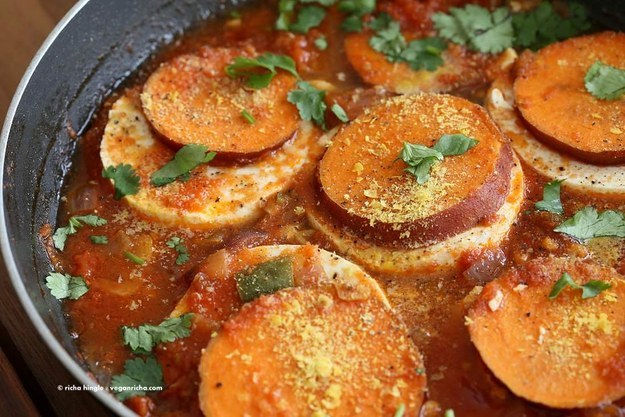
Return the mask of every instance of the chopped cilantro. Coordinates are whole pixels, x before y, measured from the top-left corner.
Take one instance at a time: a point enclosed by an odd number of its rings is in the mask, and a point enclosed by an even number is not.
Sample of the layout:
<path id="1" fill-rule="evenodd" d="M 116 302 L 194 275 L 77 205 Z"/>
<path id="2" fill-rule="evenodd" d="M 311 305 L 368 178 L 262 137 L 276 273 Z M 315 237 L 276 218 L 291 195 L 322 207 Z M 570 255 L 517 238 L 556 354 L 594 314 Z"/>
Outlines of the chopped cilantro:
<path id="1" fill-rule="evenodd" d="M 419 184 L 423 184 L 429 180 L 431 167 L 436 163 L 443 160 L 444 156 L 454 156 L 463 154 L 478 144 L 478 141 L 461 134 L 455 134 L 453 135 L 444 135 L 438 140 L 434 146 L 430 148 L 423 145 L 404 142 L 403 148 L 398 158 L 404 161 L 408 166 L 405 171 L 415 176 Z"/>
<path id="2" fill-rule="evenodd" d="M 328 48 L 328 42 L 325 36 L 321 36 L 316 39 L 315 38 L 314 44 L 318 50 L 324 51 L 325 50 Z"/>
<path id="3" fill-rule="evenodd" d="M 341 0 L 338 7 L 341 12 L 348 14 L 348 15 L 341 24 L 342 29 L 347 32 L 360 32 L 363 28 L 363 16 L 372 13 L 376 7 L 376 0 Z"/>
<path id="4" fill-rule="evenodd" d="M 251 88 L 256 89 L 266 88 L 277 74 L 277 70 L 281 69 L 299 78 L 296 68 L 295 62 L 289 56 L 270 53 L 265 53 L 255 58 L 238 57 L 229 65 L 226 68 L 226 72 L 231 78 L 241 77 L 246 79 L 246 85 Z"/>
<path id="5" fill-rule="evenodd" d="M 143 265 L 147 262 L 145 260 L 132 253 L 128 251 L 126 251 L 125 253 L 124 251 L 124 256 L 129 260 L 138 265 Z"/>
<path id="6" fill-rule="evenodd" d="M 417 70 L 425 69 L 429 71 L 435 70 L 444 63 L 441 54 L 447 47 L 446 43 L 443 39 L 434 37 L 419 39 L 407 43 L 401 32 L 399 23 L 395 21 L 387 14 L 382 14 L 375 19 L 368 25 L 376 32 L 370 39 L 369 44 L 375 50 L 383 54 L 389 62 L 393 63 L 398 62 L 406 62 L 412 69 Z"/>
<path id="7" fill-rule="evenodd" d="M 625 217 L 622 213 L 610 210 L 600 213 L 593 207 L 588 207 L 584 208 L 576 213 L 573 217 L 568 219 L 554 229 L 557 232 L 566 234 L 580 241 L 584 242 L 590 239 L 600 237 L 616 237 L 625 238 Z"/>
<path id="8" fill-rule="evenodd" d="M 291 16 L 294 11 L 295 7 L 297 3 L 297 0 L 280 0 L 278 7 L 279 11 L 279 15 L 275 25 L 276 30 L 288 30 L 290 23 Z"/>
<path id="9" fill-rule="evenodd" d="M 394 415 L 394 417 L 403 417 L 405 412 L 406 407 L 403 403 L 399 405 Z"/>
<path id="10" fill-rule="evenodd" d="M 129 389 L 132 387 L 140 387 L 153 388 L 164 387 L 162 369 L 154 357 L 150 356 L 144 360 L 140 358 L 130 359 L 125 362 L 124 367 L 124 371 L 122 374 L 113 376 L 110 388 L 114 391 L 117 398 L 122 401 L 135 396 L 145 396 L 147 391 L 141 390 Z"/>
<path id="11" fill-rule="evenodd" d="M 579 4 L 570 2 L 568 14 L 566 18 L 557 13 L 550 2 L 542 2 L 535 8 L 525 12 L 514 14 L 512 20 L 513 26 L 515 30 L 515 45 L 521 47 L 529 48 L 535 50 L 539 49 L 551 43 L 569 38 L 577 35 L 589 29 L 591 25 L 588 20 L 585 8 Z"/>
<path id="12" fill-rule="evenodd" d="M 605 64 L 600 61 L 596 61 L 590 68 L 584 78 L 586 90 L 599 99 L 610 100 L 614 100 L 619 98 L 625 94 L 625 69 L 621 69 Z"/>
<path id="13" fill-rule="evenodd" d="M 52 295 L 59 300 L 68 298 L 75 301 L 88 292 L 89 288 L 83 278 L 79 276 L 72 276 L 68 274 L 64 274 L 55 272 L 51 272 L 46 278 L 46 285 L 50 290 Z"/>
<path id="14" fill-rule="evenodd" d="M 378 29 L 374 35 L 370 38 L 369 43 L 373 49 L 385 55 L 386 59 L 391 63 L 399 61 L 402 52 L 406 46 L 406 41 L 401 32 L 399 23 L 395 21 L 389 21 L 387 25 Z"/>
<path id="15" fill-rule="evenodd" d="M 447 409 L 444 414 L 444 417 L 455 417 L 455 413 L 453 409 Z"/>
<path id="16" fill-rule="evenodd" d="M 318 125 L 325 128 L 325 112 L 327 108 L 325 101 L 326 92 L 318 89 L 306 82 L 300 81 L 297 85 L 298 89 L 289 92 L 288 97 L 288 101 L 296 105 L 301 118 L 306 121 L 313 121 Z"/>
<path id="17" fill-rule="evenodd" d="M 316 3 L 327 7 L 331 6 L 335 4 L 337 0 L 300 0 L 301 3 Z"/>
<path id="18" fill-rule="evenodd" d="M 556 179 L 546 184 L 543 191 L 543 199 L 535 204 L 536 209 L 541 211 L 545 211 L 558 214 L 563 214 L 563 208 L 561 200 L 561 185 L 565 180 Z"/>
<path id="19" fill-rule="evenodd" d="M 152 174 L 151 179 L 151 184 L 158 187 L 169 184 L 179 178 L 184 179 L 187 174 L 200 165 L 210 162 L 217 154 L 213 152 L 208 152 L 208 148 L 202 145 L 190 144 L 184 146 L 177 151 L 173 159 L 160 169 Z"/>
<path id="20" fill-rule="evenodd" d="M 175 250 L 178 254 L 176 261 L 176 265 L 182 265 L 187 262 L 188 262 L 190 258 L 187 247 L 184 244 L 184 240 L 175 236 L 166 242 L 167 246 Z"/>
<path id="21" fill-rule="evenodd" d="M 611 288 L 611 284 L 598 280 L 591 280 L 582 285 L 577 284 L 567 272 L 564 272 L 559 280 L 554 285 L 548 297 L 550 299 L 556 298 L 567 286 L 573 289 L 582 289 L 582 299 L 592 298 L 604 291 Z"/>
<path id="22" fill-rule="evenodd" d="M 358 32 L 362 31 L 363 27 L 362 17 L 356 14 L 349 16 L 342 21 L 341 25 L 341 29 L 347 32 Z"/>
<path id="23" fill-rule="evenodd" d="M 110 166 L 102 170 L 102 177 L 113 180 L 115 191 L 114 199 L 118 200 L 127 195 L 133 195 L 139 193 L 140 178 L 131 165 L 125 164 L 120 164 L 116 166 L 118 167 Z"/>
<path id="24" fill-rule="evenodd" d="M 106 220 L 95 215 L 82 215 L 80 216 L 72 216 L 69 220 L 67 226 L 57 229 L 52 238 L 54 245 L 58 250 L 63 251 L 68 236 L 76 233 L 83 224 L 94 227 L 101 226 L 107 224 Z"/>
<path id="25" fill-rule="evenodd" d="M 465 45 L 471 50 L 488 53 L 498 53 L 512 46 L 514 42 L 514 33 L 510 10 L 504 7 L 496 9 L 492 12 L 485 8 L 480 6 L 470 4 L 462 8 L 451 7 L 448 14 L 440 12 L 434 14 L 432 18 L 435 27 L 441 37 L 461 45 Z"/>
<path id="26" fill-rule="evenodd" d="M 151 351 L 157 344 L 172 342 L 178 339 L 188 337 L 191 333 L 191 321 L 193 317 L 193 313 L 189 313 L 176 317 L 172 317 L 167 319 L 156 325 L 149 325 L 145 324 L 137 327 L 122 326 L 122 333 L 124 344 L 130 347 L 134 353 L 139 353 L 144 354 Z"/>
<path id="27" fill-rule="evenodd" d="M 316 6 L 307 6 L 302 8 L 298 11 L 296 22 L 290 25 L 289 29 L 294 32 L 303 34 L 307 33 L 311 29 L 320 25 L 326 15 L 326 11 L 322 7 Z"/>
<path id="28" fill-rule="evenodd" d="M 249 272 L 239 272 L 235 277 L 238 292 L 241 298 L 244 302 L 248 302 L 266 294 L 272 294 L 282 289 L 294 286 L 293 275 L 293 260 L 290 256 L 272 260 L 257 265 Z"/>
<path id="29" fill-rule="evenodd" d="M 564 17 L 557 13 L 550 2 L 543 2 L 537 7 L 531 10 L 514 14 L 506 7 L 499 8 L 491 12 L 486 8 L 475 5 L 468 5 L 462 8 L 450 8 L 448 13 L 435 13 L 432 18 L 434 25 L 440 36 L 448 40 L 467 47 L 472 50 L 487 53 L 499 53 L 507 48 L 515 46 L 534 49 L 539 49 L 551 43 L 577 35 L 589 29 L 590 25 L 584 7 L 576 3 L 570 3 L 568 17 Z"/>
<path id="30" fill-rule="evenodd" d="M 256 123 L 256 119 L 254 117 L 247 109 L 243 109 L 241 112 L 241 116 L 250 124 L 253 125 Z"/>
<path id="31" fill-rule="evenodd" d="M 335 115 L 341 122 L 345 123 L 349 122 L 349 118 L 345 111 L 338 103 L 334 103 L 332 107 L 331 106 L 331 110 Z"/>
<path id="32" fill-rule="evenodd" d="M 95 244 L 102 245 L 108 244 L 108 238 L 107 236 L 97 235 L 91 235 L 90 238 L 91 242 Z"/>

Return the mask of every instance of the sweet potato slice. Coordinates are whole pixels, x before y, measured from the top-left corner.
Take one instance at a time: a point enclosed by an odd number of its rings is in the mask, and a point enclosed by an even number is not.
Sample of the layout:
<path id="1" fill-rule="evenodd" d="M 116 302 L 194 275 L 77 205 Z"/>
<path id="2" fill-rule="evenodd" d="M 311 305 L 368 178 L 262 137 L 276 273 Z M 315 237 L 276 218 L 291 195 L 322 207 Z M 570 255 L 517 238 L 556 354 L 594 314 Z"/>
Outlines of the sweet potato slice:
<path id="1" fill-rule="evenodd" d="M 625 396 L 625 373 L 623 369 L 625 358 L 625 282 L 616 271 L 587 261 L 553 258 L 534 260 L 518 269 L 510 271 L 486 286 L 468 313 L 468 326 L 471 338 L 486 364 L 515 394 L 534 402 L 557 408 L 593 407 Z M 562 275 L 566 271 L 578 285 L 593 280 L 608 282 L 612 287 L 593 298 L 582 299 L 582 291 L 567 287 L 554 299 L 548 297 L 554 285 Z"/>
<path id="2" fill-rule="evenodd" d="M 201 409 L 207 417 L 232 416 L 354 416 L 391 416 L 403 405 L 405 411 L 404 416 L 418 416 L 422 401 L 425 383 L 420 355 L 412 343 L 405 328 L 385 305 L 375 298 L 360 300 L 343 300 L 336 293 L 320 291 L 313 288 L 295 288 L 266 296 L 246 305 L 238 314 L 225 323 L 217 336 L 212 339 L 202 356 L 200 367 L 202 378 L 199 392 Z"/>
<path id="3" fill-rule="evenodd" d="M 508 143 L 483 109 L 461 98 L 444 95 L 424 95 L 394 97 L 370 109 L 336 134 L 319 167 L 320 199 L 333 216 L 346 224 L 363 238 L 381 245 L 400 247 L 409 247 L 439 241 L 469 229 L 496 212 L 503 204 L 510 187 L 512 153 Z M 397 159 L 405 142 L 431 147 L 443 135 L 460 133 L 477 140 L 479 144 L 462 155 L 445 158 L 433 167 L 430 179 L 421 186 L 411 174 L 404 172 L 407 164 Z"/>
<path id="4" fill-rule="evenodd" d="M 287 101 L 287 94 L 295 86 L 296 78 L 281 71 L 272 81 L 268 87 L 256 90 L 246 88 L 243 80 L 229 78 L 225 72 L 226 66 L 239 56 L 253 57 L 257 54 L 253 51 L 221 48 L 211 49 L 205 48 L 202 55 L 183 55 L 165 63 L 151 75 L 145 84 L 141 97 L 144 111 L 150 122 L 160 133 L 178 145 L 201 144 L 216 152 L 240 157 L 253 155 L 278 146 L 292 136 L 296 130 L 300 119 L 296 108 Z M 256 121 L 252 124 L 241 114 L 245 109 Z"/>
<path id="5" fill-rule="evenodd" d="M 625 33 L 604 32 L 571 39 L 550 45 L 535 53 L 527 52 L 522 55 L 519 62 L 518 75 L 514 83 L 514 92 L 518 108 L 531 131 L 538 139 L 551 146 L 584 161 L 600 165 L 617 165 L 625 162 L 625 100 L 600 100 L 589 93 L 584 86 L 584 77 L 589 68 L 598 60 L 618 68 L 625 68 Z"/>
<path id="6" fill-rule="evenodd" d="M 366 83 L 377 86 L 382 86 L 395 93 L 408 94 L 422 92 L 445 92 L 466 87 L 478 86 L 486 82 L 485 68 L 486 60 L 482 57 L 466 51 L 458 45 L 451 45 L 442 55 L 445 63 L 434 71 L 420 70 L 414 70 L 406 63 L 390 63 L 383 54 L 374 50 L 369 44 L 371 33 L 359 33 L 347 36 L 345 40 L 345 53 L 351 65 Z"/>

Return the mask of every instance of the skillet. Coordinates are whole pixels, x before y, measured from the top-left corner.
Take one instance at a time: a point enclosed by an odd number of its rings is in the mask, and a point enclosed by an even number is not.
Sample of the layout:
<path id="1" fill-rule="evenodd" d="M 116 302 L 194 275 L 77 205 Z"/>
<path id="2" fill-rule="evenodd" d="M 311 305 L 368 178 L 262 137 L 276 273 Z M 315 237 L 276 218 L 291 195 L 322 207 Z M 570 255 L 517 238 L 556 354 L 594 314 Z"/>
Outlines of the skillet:
<path id="1" fill-rule="evenodd" d="M 0 199 L 0 243 L 11 281 L 25 310 L 49 348 L 80 384 L 95 386 L 73 343 L 60 303 L 41 287 L 44 278 L 52 268 L 38 236 L 40 227 L 45 224 L 55 225 L 61 192 L 76 143 L 75 139 L 87 128 L 92 116 L 106 97 L 153 55 L 154 51 L 170 43 L 184 32 L 213 16 L 227 13 L 231 9 L 246 2 L 241 0 L 161 0 L 139 1 L 113 0 L 81 0 L 53 31 L 33 60 L 18 88 L 7 115 L 0 144 L 0 181 L 3 187 Z M 603 26 L 625 29 L 625 0 L 600 1 L 587 0 L 588 9 Z M 119 416 L 135 415 L 106 391 L 92 391 L 96 397 Z"/>

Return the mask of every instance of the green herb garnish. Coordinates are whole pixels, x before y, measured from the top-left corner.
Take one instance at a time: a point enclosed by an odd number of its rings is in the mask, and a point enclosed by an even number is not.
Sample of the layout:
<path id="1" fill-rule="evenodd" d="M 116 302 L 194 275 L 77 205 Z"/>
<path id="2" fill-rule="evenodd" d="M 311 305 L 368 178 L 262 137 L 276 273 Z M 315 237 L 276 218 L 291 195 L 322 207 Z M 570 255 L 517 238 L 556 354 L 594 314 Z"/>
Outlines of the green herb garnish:
<path id="1" fill-rule="evenodd" d="M 338 7 L 341 12 L 348 14 L 348 15 L 341 24 L 342 29 L 347 32 L 360 32 L 363 28 L 363 24 L 362 17 L 371 13 L 376 9 L 376 0 L 341 0 Z"/>
<path id="2" fill-rule="evenodd" d="M 619 98 L 625 94 L 625 70 L 608 65 L 600 61 L 596 61 L 589 69 L 585 76 L 585 84 L 586 90 L 599 99 L 608 100 L 614 100 Z"/>
<path id="3" fill-rule="evenodd" d="M 275 25 L 276 30 L 288 30 L 290 23 L 291 16 L 295 9 L 296 3 L 297 5 L 297 0 L 280 0 L 278 6 L 279 11 L 279 15 Z"/>
<path id="4" fill-rule="evenodd" d="M 327 49 L 328 47 L 328 42 L 325 36 L 321 36 L 317 38 L 316 38 L 314 42 L 315 45 L 317 49 L 323 51 Z"/>
<path id="5" fill-rule="evenodd" d="M 147 262 L 145 260 L 134 254 L 128 251 L 126 251 L 125 253 L 124 251 L 124 256 L 129 260 L 138 265 L 143 265 Z"/>
<path id="6" fill-rule="evenodd" d="M 59 300 L 68 298 L 72 300 L 76 300 L 78 299 L 88 292 L 89 288 L 83 278 L 79 276 L 72 276 L 68 274 L 64 274 L 55 272 L 51 272 L 46 278 L 46 285 L 50 290 L 52 295 Z"/>
<path id="7" fill-rule="evenodd" d="M 123 343 L 131 348 L 134 353 L 144 354 L 151 351 L 157 344 L 173 342 L 178 339 L 188 337 L 191 333 L 191 323 L 193 316 L 192 312 L 176 317 L 172 317 L 167 319 L 156 325 L 148 325 L 146 324 L 135 327 L 123 326 L 122 331 Z"/>
<path id="8" fill-rule="evenodd" d="M 404 405 L 403 403 L 399 405 L 394 415 L 394 417 L 403 417 L 406 409 L 405 403 Z"/>
<path id="9" fill-rule="evenodd" d="M 140 386 L 156 390 L 164 386 L 162 369 L 154 357 L 150 356 L 144 360 L 140 358 L 130 359 L 125 362 L 124 367 L 124 371 L 122 374 L 113 376 L 110 388 L 114 391 L 117 398 L 122 401 L 135 396 L 145 396 L 147 391 L 130 389 L 132 387 L 136 387 Z"/>
<path id="10" fill-rule="evenodd" d="M 559 280 L 554 285 L 548 297 L 550 299 L 555 299 L 567 286 L 573 289 L 582 290 L 582 299 L 592 298 L 604 291 L 611 288 L 611 284 L 598 280 L 592 280 L 582 285 L 577 284 L 567 272 L 564 272 Z"/>
<path id="11" fill-rule="evenodd" d="M 344 109 L 337 103 L 335 103 L 331 108 L 331 110 L 335 115 L 341 122 L 345 123 L 349 122 L 349 118 Z"/>
<path id="12" fill-rule="evenodd" d="M 542 2 L 535 8 L 531 10 L 513 15 L 512 21 L 515 32 L 515 46 L 529 48 L 533 50 L 537 50 L 551 43 L 576 36 L 590 28 L 590 22 L 588 21 L 585 8 L 579 4 L 575 3 L 569 3 L 568 17 L 566 18 L 557 13 L 550 2 Z"/>
<path id="13" fill-rule="evenodd" d="M 178 179 L 187 179 L 191 171 L 200 165 L 210 162 L 216 156 L 216 152 L 209 152 L 207 147 L 203 145 L 189 144 L 177 151 L 173 159 L 160 169 L 152 174 L 151 179 L 151 184 L 158 187 L 166 185 Z"/>
<path id="14" fill-rule="evenodd" d="M 251 125 L 253 125 L 256 123 L 256 119 L 254 117 L 247 109 L 243 109 L 241 112 L 241 116 Z"/>
<path id="15" fill-rule="evenodd" d="M 561 184 L 565 181 L 563 180 L 556 179 L 546 184 L 543 191 L 543 197 L 542 201 L 535 203 L 535 208 L 541 211 L 545 211 L 558 214 L 563 214 L 563 208 L 561 200 Z"/>
<path id="16" fill-rule="evenodd" d="M 250 272 L 241 272 L 235 275 L 238 293 L 244 302 L 252 301 L 262 295 L 271 294 L 285 288 L 293 287 L 294 283 L 293 272 L 293 259 L 290 257 L 285 257 L 276 259 L 259 264 L 253 268 Z"/>
<path id="17" fill-rule="evenodd" d="M 551 43 L 574 36 L 590 28 L 585 9 L 580 4 L 570 3 L 567 19 L 556 13 L 550 2 L 544 2 L 533 10 L 513 14 L 509 8 L 501 7 L 491 12 L 486 8 L 475 5 L 468 5 L 462 8 L 451 7 L 448 13 L 435 13 L 432 18 L 434 25 L 440 36 L 448 40 L 467 47 L 472 50 L 485 53 L 497 53 L 514 46 L 535 49 L 539 49 Z"/>
<path id="18" fill-rule="evenodd" d="M 190 258 L 187 247 L 184 244 L 184 240 L 175 236 L 166 242 L 167 246 L 175 250 L 178 254 L 176 261 L 176 265 L 182 265 L 187 262 L 188 262 Z"/>
<path id="19" fill-rule="evenodd" d="M 325 101 L 326 92 L 316 88 L 309 83 L 301 80 L 297 85 L 298 89 L 289 92 L 288 97 L 288 102 L 295 104 L 299 112 L 301 118 L 306 121 L 313 121 L 318 125 L 325 129 L 325 112 L 327 108 Z"/>
<path id="20" fill-rule="evenodd" d="M 402 34 L 399 23 L 392 20 L 388 14 L 382 14 L 374 20 L 369 25 L 376 33 L 370 38 L 369 43 L 373 49 L 383 54 L 389 62 L 393 63 L 398 62 L 406 62 L 412 69 L 417 70 L 425 69 L 429 71 L 435 70 L 444 63 L 441 53 L 447 49 L 446 42 L 440 38 L 433 37 L 414 40 L 408 43 Z"/>
<path id="21" fill-rule="evenodd" d="M 140 178 L 131 165 L 125 164 L 120 164 L 116 167 L 110 166 L 102 170 L 102 177 L 113 180 L 115 191 L 114 199 L 118 200 L 127 195 L 133 195 L 139 193 Z"/>
<path id="22" fill-rule="evenodd" d="M 422 185 L 429 180 L 431 167 L 436 163 L 442 161 L 445 156 L 454 156 L 463 154 L 478 144 L 478 141 L 461 134 L 454 134 L 452 135 L 444 135 L 438 140 L 434 146 L 430 148 L 423 145 L 404 142 L 403 148 L 398 158 L 404 161 L 409 166 L 404 170 L 416 177 L 418 183 Z"/>
<path id="23" fill-rule="evenodd" d="M 444 417 L 455 417 L 455 413 L 453 409 L 447 409 L 444 414 Z"/>
<path id="24" fill-rule="evenodd" d="M 326 11 L 322 7 L 316 6 L 307 6 L 301 8 L 297 14 L 297 18 L 295 22 L 288 27 L 293 32 L 305 34 L 311 29 L 320 25 L 326 15 Z"/>
<path id="25" fill-rule="evenodd" d="M 102 245 L 108 244 L 108 238 L 107 236 L 99 235 L 91 235 L 90 238 L 91 242 L 95 244 Z"/>
<path id="26" fill-rule="evenodd" d="M 299 75 L 297 72 L 295 62 L 288 56 L 269 53 L 265 53 L 255 58 L 237 57 L 232 63 L 226 67 L 226 73 L 233 78 L 241 77 L 246 79 L 246 86 L 255 89 L 266 88 L 277 74 L 279 69 L 286 71 L 299 79 Z"/>
<path id="27" fill-rule="evenodd" d="M 58 250 L 63 251 L 68 236 L 77 233 L 78 229 L 84 225 L 95 227 L 102 226 L 108 223 L 106 220 L 95 215 L 81 215 L 79 216 L 72 216 L 69 220 L 67 226 L 57 229 L 53 236 L 53 241 L 54 245 Z"/>
<path id="28" fill-rule="evenodd" d="M 471 4 L 461 8 L 450 7 L 448 14 L 440 12 L 434 14 L 432 18 L 434 25 L 440 36 L 448 40 L 467 47 L 475 51 L 490 53 L 498 53 L 512 46 L 514 41 L 514 33 L 510 10 L 504 7 L 496 9 L 492 12 L 483 7 Z"/>
<path id="29" fill-rule="evenodd" d="M 625 218 L 623 213 L 609 210 L 600 213 L 593 207 L 588 207 L 584 208 L 576 213 L 573 217 L 568 219 L 553 230 L 557 232 L 566 234 L 582 242 L 584 242 L 590 239 L 600 237 L 614 237 L 625 238 Z"/>

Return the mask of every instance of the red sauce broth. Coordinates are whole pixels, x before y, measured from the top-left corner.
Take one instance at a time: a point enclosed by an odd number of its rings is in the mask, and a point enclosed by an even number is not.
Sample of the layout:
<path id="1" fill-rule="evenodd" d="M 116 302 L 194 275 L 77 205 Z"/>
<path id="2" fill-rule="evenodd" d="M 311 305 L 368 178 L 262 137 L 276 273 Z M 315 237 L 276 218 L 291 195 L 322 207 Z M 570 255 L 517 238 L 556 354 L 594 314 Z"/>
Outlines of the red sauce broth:
<path id="1" fill-rule="evenodd" d="M 120 328 L 148 323 L 156 324 L 166 318 L 189 287 L 200 262 L 210 254 L 237 241 L 254 245 L 284 243 L 300 244 L 307 242 L 332 250 L 332 244 L 309 225 L 305 216 L 297 215 L 295 208 L 316 201 L 313 163 L 299 174 L 293 186 L 271 199 L 265 209 L 266 214 L 253 224 L 208 232 L 164 227 L 137 214 L 123 201 L 115 201 L 110 181 L 101 177 L 102 165 L 99 155 L 99 147 L 110 107 L 119 94 L 114 94 L 102 107 L 89 130 L 81 137 L 63 199 L 58 223 L 63 226 L 71 215 L 94 213 L 108 220 L 108 225 L 94 229 L 85 226 L 69 238 L 64 252 L 49 250 L 55 270 L 84 277 L 91 290 L 80 299 L 65 304 L 80 351 L 100 384 L 109 386 L 111 375 L 122 373 L 124 362 L 133 355 L 123 344 Z M 408 276 L 386 276 L 372 274 L 387 290 L 392 303 L 410 329 L 414 341 L 424 356 L 427 372 L 429 409 L 454 409 L 456 416 L 621 416 L 625 409 L 612 404 L 600 410 L 555 411 L 527 402 L 511 393 L 485 366 L 470 341 L 464 323 L 465 297 L 477 283 L 461 275 L 444 279 Z M 342 47 L 341 14 L 332 10 L 322 25 L 303 36 L 273 31 L 276 6 L 272 4 L 242 10 L 239 23 L 234 19 L 207 22 L 204 27 L 184 37 L 161 53 L 127 84 L 126 88 L 137 88 L 158 64 L 180 54 L 195 52 L 203 45 L 232 46 L 248 41 L 258 49 L 288 54 L 295 59 L 304 78 L 325 80 L 335 85 L 335 97 L 350 96 L 356 88 L 365 88 L 346 60 Z M 127 405 L 143 415 L 166 416 L 201 416 L 197 398 L 197 365 L 200 353 L 216 325 L 206 322 L 196 322 L 190 338 L 171 343 L 157 354 L 168 362 L 164 365 L 165 380 L 178 380 L 160 393 L 127 401 Z M 540 200 L 546 180 L 525 165 L 526 202 L 502 249 L 506 256 L 505 269 L 545 255 L 589 256 L 587 248 L 552 230 L 562 219 L 552 214 L 532 210 L 533 202 Z M 424 32 L 430 29 L 428 16 L 434 10 L 443 10 L 459 1 L 417 2 L 398 0 L 381 6 L 387 11 Z M 599 209 L 623 209 L 625 201 L 610 201 L 598 196 L 573 194 L 564 190 L 562 196 L 567 218 L 586 205 L 593 205 Z M 174 235 L 184 238 L 191 260 L 182 266 L 175 265 L 176 252 L 164 243 Z M 484 96 L 486 84 L 471 91 L 456 92 L 474 99 Z M 329 47 L 323 52 L 312 43 L 321 33 L 328 39 Z M 123 255 L 126 250 L 148 261 L 142 266 L 132 263 Z M 109 245 L 94 245 L 88 237 L 93 234 L 108 236 Z M 467 267 L 482 254 L 470 254 L 465 261 Z M 617 270 L 625 273 L 625 261 L 621 255 Z M 50 227 L 44 227 L 42 234 L 49 237 Z"/>

